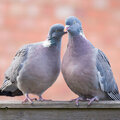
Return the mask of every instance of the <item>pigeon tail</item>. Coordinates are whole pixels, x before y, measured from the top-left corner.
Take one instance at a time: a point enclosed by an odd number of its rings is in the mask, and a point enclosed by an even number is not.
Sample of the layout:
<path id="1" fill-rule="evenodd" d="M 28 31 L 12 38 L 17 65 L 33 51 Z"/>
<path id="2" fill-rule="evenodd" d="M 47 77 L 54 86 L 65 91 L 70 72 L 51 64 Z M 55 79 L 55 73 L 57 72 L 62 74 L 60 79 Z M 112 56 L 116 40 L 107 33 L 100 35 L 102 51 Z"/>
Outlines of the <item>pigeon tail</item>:
<path id="1" fill-rule="evenodd" d="M 108 97 L 112 100 L 120 100 L 120 94 L 118 93 L 113 92 L 109 92 L 108 94 L 107 92 Z"/>
<path id="2" fill-rule="evenodd" d="M 11 81 L 7 80 L 5 80 L 1 88 L 1 91 L 4 91 L 8 86 L 12 85 Z"/>
<path id="3" fill-rule="evenodd" d="M 24 94 L 15 86 L 15 85 L 10 82 L 11 81 L 6 80 L 3 84 L 3 85 L 0 89 L 0 96 L 9 96 L 13 97 L 16 96 L 20 96 Z"/>
<path id="4" fill-rule="evenodd" d="M 4 91 L 0 90 L 0 96 L 12 96 L 12 93 L 8 91 Z"/>
<path id="5" fill-rule="evenodd" d="M 24 94 L 18 89 L 13 92 L 9 91 L 0 90 L 0 96 L 11 96 L 9 97 L 20 96 Z"/>

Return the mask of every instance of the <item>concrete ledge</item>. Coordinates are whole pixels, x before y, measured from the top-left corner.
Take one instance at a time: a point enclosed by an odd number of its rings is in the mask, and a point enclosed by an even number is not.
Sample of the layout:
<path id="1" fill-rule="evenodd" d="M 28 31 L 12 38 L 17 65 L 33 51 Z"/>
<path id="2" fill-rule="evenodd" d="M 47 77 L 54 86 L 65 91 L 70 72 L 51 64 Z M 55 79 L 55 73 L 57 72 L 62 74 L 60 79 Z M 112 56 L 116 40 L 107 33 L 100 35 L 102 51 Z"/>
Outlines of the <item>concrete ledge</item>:
<path id="1" fill-rule="evenodd" d="M 0 101 L 0 120 L 120 120 L 120 101 L 106 101 L 94 102 L 92 105 L 88 106 L 87 103 L 89 102 L 79 102 L 79 106 L 77 106 L 76 107 L 75 102 L 59 101 L 40 102 L 34 102 L 34 104 L 24 103 L 26 104 L 21 104 L 21 102 L 19 101 Z"/>
<path id="2" fill-rule="evenodd" d="M 0 101 L 0 108 L 4 109 L 5 108 L 20 108 L 18 109 L 28 108 L 32 109 L 32 108 L 36 109 L 35 108 L 39 109 L 37 108 L 52 108 L 50 109 L 55 108 L 77 108 L 75 109 L 84 108 L 89 108 L 87 109 L 92 108 L 97 108 L 95 109 L 99 108 L 97 109 L 103 108 L 107 108 L 111 109 L 116 108 L 120 109 L 120 101 L 104 101 L 96 102 L 92 103 L 89 107 L 87 103 L 89 102 L 79 102 L 79 106 L 77 106 L 76 107 L 75 102 L 61 101 L 49 101 L 45 102 L 47 101 L 41 102 L 34 102 L 33 104 L 27 103 L 22 104 L 22 102 L 20 101 Z"/>

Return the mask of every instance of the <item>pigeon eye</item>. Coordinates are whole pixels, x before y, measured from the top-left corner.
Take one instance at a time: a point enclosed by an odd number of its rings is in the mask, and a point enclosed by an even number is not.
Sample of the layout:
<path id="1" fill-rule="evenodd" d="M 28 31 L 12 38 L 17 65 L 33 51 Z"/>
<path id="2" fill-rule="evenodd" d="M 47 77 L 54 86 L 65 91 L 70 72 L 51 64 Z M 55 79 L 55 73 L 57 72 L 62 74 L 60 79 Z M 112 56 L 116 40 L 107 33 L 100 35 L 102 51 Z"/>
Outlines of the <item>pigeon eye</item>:
<path id="1" fill-rule="evenodd" d="M 76 21 L 74 19 L 73 24 L 76 24 Z"/>
<path id="2" fill-rule="evenodd" d="M 66 25 L 70 25 L 71 23 L 72 22 L 68 21 L 67 20 Z"/>
<path id="3" fill-rule="evenodd" d="M 57 32 L 62 32 L 62 30 L 60 29 L 58 30 L 55 31 Z"/>

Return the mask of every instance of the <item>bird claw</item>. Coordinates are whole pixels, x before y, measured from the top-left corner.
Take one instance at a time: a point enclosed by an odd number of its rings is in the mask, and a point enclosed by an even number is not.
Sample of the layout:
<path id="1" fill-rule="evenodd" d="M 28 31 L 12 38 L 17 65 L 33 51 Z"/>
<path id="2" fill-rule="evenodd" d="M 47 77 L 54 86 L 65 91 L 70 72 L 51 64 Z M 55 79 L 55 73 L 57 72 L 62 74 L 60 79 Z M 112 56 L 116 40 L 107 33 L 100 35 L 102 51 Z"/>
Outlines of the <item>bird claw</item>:
<path id="1" fill-rule="evenodd" d="M 33 101 L 37 101 L 37 98 L 32 98 L 32 99 L 27 95 L 29 94 L 25 94 L 25 98 L 22 102 L 22 103 L 31 102 L 29 103 L 33 104 Z"/>
<path id="2" fill-rule="evenodd" d="M 78 97 L 78 98 L 70 100 L 70 102 L 76 101 L 75 102 L 77 106 L 79 105 L 79 101 L 83 101 L 84 99 L 82 97 Z"/>
<path id="3" fill-rule="evenodd" d="M 32 99 L 24 98 L 26 99 L 22 101 L 22 105 L 23 104 L 27 102 L 31 102 L 29 103 L 33 104 L 33 100 Z"/>
<path id="4" fill-rule="evenodd" d="M 99 100 L 97 96 L 94 97 L 90 99 L 89 98 L 85 99 L 89 101 L 88 104 L 89 105 L 91 105 L 92 102 L 97 101 L 98 103 Z"/>
<path id="5" fill-rule="evenodd" d="M 53 101 L 50 99 L 44 99 L 40 96 L 38 101 L 42 101 L 40 102 L 47 101 Z"/>

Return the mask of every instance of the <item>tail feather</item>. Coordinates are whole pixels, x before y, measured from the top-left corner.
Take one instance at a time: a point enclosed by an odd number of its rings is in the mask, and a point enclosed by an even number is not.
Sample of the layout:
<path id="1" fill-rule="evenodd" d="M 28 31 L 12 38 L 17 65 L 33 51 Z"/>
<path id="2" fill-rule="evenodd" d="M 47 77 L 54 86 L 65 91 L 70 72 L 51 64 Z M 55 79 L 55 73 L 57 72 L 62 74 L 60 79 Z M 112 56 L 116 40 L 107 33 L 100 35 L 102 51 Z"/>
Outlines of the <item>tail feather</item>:
<path id="1" fill-rule="evenodd" d="M 111 100 L 120 100 L 120 94 L 117 93 L 117 94 L 113 92 L 109 92 L 111 93 L 107 93 L 107 94 Z"/>
<path id="2" fill-rule="evenodd" d="M 12 97 L 17 96 L 22 96 L 23 95 L 22 91 L 21 91 L 18 89 L 17 89 L 13 92 L 12 93 Z"/>
<path id="3" fill-rule="evenodd" d="M 19 96 L 23 95 L 22 91 L 19 90 L 16 85 L 11 83 L 10 81 L 6 80 L 3 84 L 1 88 L 0 89 L 0 96 L 9 96 L 14 97 L 15 96 Z"/>
<path id="4" fill-rule="evenodd" d="M 4 91 L 0 90 L 0 96 L 12 96 L 12 93 L 9 91 Z"/>
<path id="5" fill-rule="evenodd" d="M 9 80 L 5 80 L 1 88 L 1 91 L 4 91 L 8 86 L 12 85 L 11 81 Z"/>
<path id="6" fill-rule="evenodd" d="M 13 97 L 18 96 L 22 96 L 24 94 L 18 89 L 14 90 L 16 91 L 4 91 L 0 90 L 0 96 L 8 96 Z"/>

